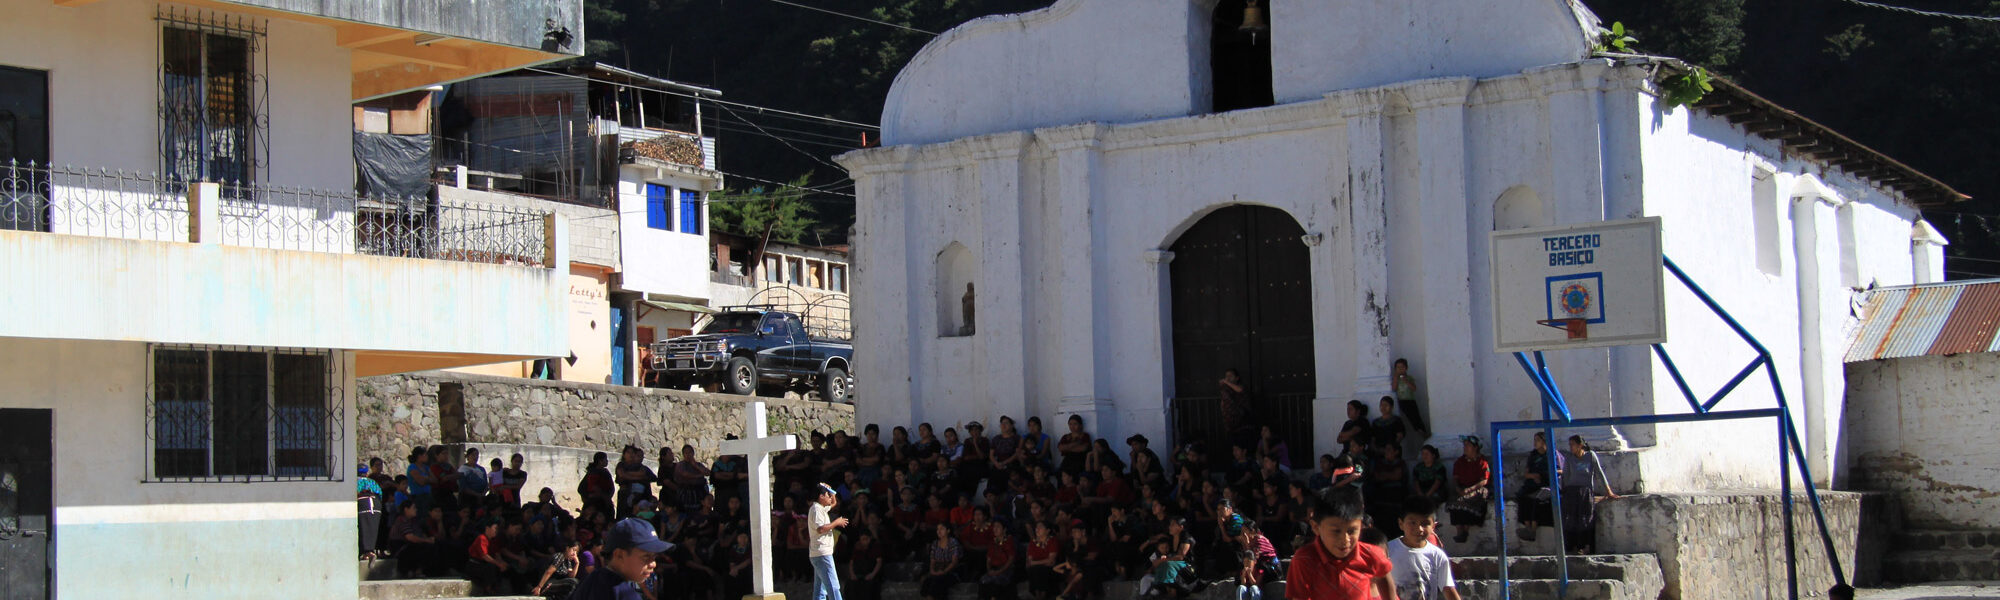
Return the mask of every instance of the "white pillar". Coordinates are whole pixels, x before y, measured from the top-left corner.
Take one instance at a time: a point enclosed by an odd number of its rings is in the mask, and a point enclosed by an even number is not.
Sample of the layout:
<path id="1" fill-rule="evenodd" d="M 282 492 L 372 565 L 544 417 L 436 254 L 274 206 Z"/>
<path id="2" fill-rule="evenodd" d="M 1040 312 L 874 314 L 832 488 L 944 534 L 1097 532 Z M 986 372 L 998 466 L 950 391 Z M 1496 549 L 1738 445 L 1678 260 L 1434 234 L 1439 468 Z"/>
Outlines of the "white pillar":
<path id="1" fill-rule="evenodd" d="M 1035 134 L 1055 153 L 1056 227 L 1053 246 L 1057 263 L 1056 295 L 1061 305 L 1049 308 L 1057 315 L 1059 338 L 1041 347 L 1059 355 L 1056 385 L 1061 402 L 1056 419 L 1048 424 L 1059 432 L 1061 423 L 1073 414 L 1084 416 L 1088 430 L 1102 434 L 1114 430 L 1112 402 L 1106 395 L 1102 379 L 1098 375 L 1102 360 L 1096 344 L 1103 324 L 1098 316 L 1096 258 L 1099 253 L 1101 219 L 1096 219 L 1102 199 L 1098 180 L 1102 138 L 1108 128 L 1098 123 L 1037 130 Z"/>
<path id="2" fill-rule="evenodd" d="M 1351 315 L 1355 377 L 1347 397 L 1319 398 L 1315 400 L 1315 453 L 1338 453 L 1337 431 L 1344 420 L 1347 400 L 1359 400 L 1372 404 L 1383 395 L 1393 395 L 1389 335 L 1391 319 L 1388 279 L 1387 225 L 1387 120 L 1384 114 L 1385 98 L 1376 92 L 1344 96 L 1352 102 L 1346 107 L 1347 175 L 1346 205 L 1352 269 L 1347 283 L 1349 298 L 1355 308 Z"/>
<path id="3" fill-rule="evenodd" d="M 1553 168 L 1551 185 L 1544 197 L 1546 214 L 1553 225 L 1599 222 L 1606 219 L 1604 123 L 1605 77 L 1611 63 L 1606 60 L 1592 60 L 1533 71 L 1528 76 L 1548 98 L 1549 146 Z M 1549 369 L 1574 417 L 1584 418 L 1613 416 L 1610 349 L 1594 348 L 1546 353 Z M 1595 449 L 1624 449 L 1627 444 L 1616 426 L 1576 429 Z M 1497 443 L 1488 445 L 1497 452 Z"/>
<path id="4" fill-rule="evenodd" d="M 1817 482 L 1826 483 L 1831 475 L 1828 432 L 1823 414 L 1829 401 L 1844 397 L 1844 372 L 1838 331 L 1828 332 L 1829 327 L 1836 327 L 1847 306 L 1848 295 L 1843 288 L 1841 252 L 1837 213 L 1844 200 L 1813 176 L 1807 175 L 1800 178 L 1792 194 L 1792 214 L 1797 270 L 1797 300 L 1799 308 L 1800 362 L 1800 394 L 1792 401 L 1791 412 L 1807 461 Z"/>
<path id="5" fill-rule="evenodd" d="M 1944 247 L 1950 243 L 1946 238 L 1926 221 L 1919 219 L 1913 224 L 1911 237 L 1912 271 L 1912 282 L 1918 284 L 1942 282 L 1946 279 L 1944 272 Z"/>
<path id="6" fill-rule="evenodd" d="M 1446 449 L 1453 436 L 1483 431 L 1476 411 L 1477 393 L 1474 365 L 1475 350 L 1470 289 L 1470 245 L 1475 236 L 1484 244 L 1487 228 L 1479 227 L 1476 234 L 1468 219 L 1472 205 L 1467 196 L 1466 102 L 1475 82 L 1468 78 L 1427 81 L 1405 90 L 1414 115 L 1419 173 L 1418 210 L 1421 231 L 1428 232 L 1418 264 L 1400 267 L 1422 269 L 1421 304 L 1405 301 L 1399 306 L 1420 312 L 1423 323 L 1422 356 L 1412 363 L 1412 373 L 1420 383 L 1420 397 L 1430 399 L 1423 414 L 1433 433 L 1430 443 Z M 1378 406 L 1374 399 L 1366 399 L 1372 408 Z"/>
<path id="7" fill-rule="evenodd" d="M 1026 204 L 1021 196 L 1022 156 L 1031 138 L 1027 133 L 1013 132 L 970 139 L 978 189 L 979 249 L 978 318 L 983 322 L 973 340 L 981 356 L 984 384 L 976 388 L 985 396 L 979 400 L 991 408 L 991 414 L 981 418 L 993 420 L 1004 414 L 1024 422 L 1029 414 L 1026 367 L 1028 316 L 1036 314 L 1028 294 L 1022 243 L 1022 213 Z"/>
<path id="8" fill-rule="evenodd" d="M 925 299 L 922 286 L 914 285 L 907 266 L 913 241 L 907 230 L 906 170 L 909 157 L 907 148 L 895 147 L 852 152 L 838 158 L 856 180 L 856 221 L 849 286 L 856 353 L 872 359 L 855 362 L 853 375 L 862 394 L 855 406 L 857 423 L 914 423 L 922 420 L 913 403 L 912 365 L 925 344 L 931 341 L 929 325 L 919 327 L 919 316 L 911 312 L 911 298 Z M 759 265 L 750 265 L 752 279 L 757 281 Z M 927 256 L 939 249 L 914 250 Z"/>

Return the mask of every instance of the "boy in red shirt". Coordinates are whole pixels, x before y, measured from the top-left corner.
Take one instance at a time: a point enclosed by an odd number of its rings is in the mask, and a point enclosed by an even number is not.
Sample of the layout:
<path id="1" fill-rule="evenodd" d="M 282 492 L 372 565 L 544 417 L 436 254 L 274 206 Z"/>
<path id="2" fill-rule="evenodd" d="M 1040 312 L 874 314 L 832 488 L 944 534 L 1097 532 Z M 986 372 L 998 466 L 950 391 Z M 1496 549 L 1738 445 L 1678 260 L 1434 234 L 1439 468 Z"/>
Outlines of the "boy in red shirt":
<path id="1" fill-rule="evenodd" d="M 1363 506 L 1355 495 L 1338 493 L 1315 506 L 1311 524 L 1314 539 L 1296 551 L 1287 576 L 1286 600 L 1368 600 L 1371 586 L 1382 600 L 1397 600 L 1396 589 L 1390 577 L 1392 566 L 1381 548 L 1359 542 L 1363 527 Z"/>

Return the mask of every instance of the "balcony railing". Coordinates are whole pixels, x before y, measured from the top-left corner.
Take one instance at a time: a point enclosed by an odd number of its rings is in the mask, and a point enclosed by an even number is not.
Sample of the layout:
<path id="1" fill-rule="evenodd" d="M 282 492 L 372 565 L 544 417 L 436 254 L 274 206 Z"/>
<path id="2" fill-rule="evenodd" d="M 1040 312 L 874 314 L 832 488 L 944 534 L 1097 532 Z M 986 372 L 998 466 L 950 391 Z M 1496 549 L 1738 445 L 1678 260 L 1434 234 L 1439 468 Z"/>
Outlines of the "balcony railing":
<path id="1" fill-rule="evenodd" d="M 202 242 L 271 249 L 362 254 L 470 262 L 545 265 L 547 212 L 524 208 L 415 198 L 376 198 L 341 192 L 256 184 L 202 184 L 131 172 L 9 162 L 0 165 L 0 229 L 153 241 Z M 213 216 L 204 233 L 201 215 Z M 204 202 L 213 203 L 212 213 L 202 208 Z"/>

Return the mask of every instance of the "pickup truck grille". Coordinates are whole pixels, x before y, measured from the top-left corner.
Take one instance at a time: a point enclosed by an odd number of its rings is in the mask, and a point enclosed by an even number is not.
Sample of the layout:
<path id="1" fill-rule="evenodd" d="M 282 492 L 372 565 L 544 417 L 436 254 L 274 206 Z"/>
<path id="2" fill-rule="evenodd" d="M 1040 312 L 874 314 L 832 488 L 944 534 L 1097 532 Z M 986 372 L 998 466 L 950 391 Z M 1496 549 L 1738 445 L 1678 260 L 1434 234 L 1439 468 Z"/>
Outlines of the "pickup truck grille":
<path id="1" fill-rule="evenodd" d="M 694 340 L 671 340 L 654 343 L 653 368 L 664 370 L 708 370 L 716 367 L 721 361 L 721 343 L 713 341 L 706 342 Z"/>

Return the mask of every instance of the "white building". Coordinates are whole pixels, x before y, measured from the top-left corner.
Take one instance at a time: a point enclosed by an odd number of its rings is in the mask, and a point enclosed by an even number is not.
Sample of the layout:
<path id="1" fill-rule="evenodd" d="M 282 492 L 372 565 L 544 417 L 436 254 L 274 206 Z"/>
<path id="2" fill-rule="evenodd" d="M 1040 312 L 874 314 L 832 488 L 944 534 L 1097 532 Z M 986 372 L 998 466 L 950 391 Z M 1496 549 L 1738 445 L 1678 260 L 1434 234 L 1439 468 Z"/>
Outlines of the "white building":
<path id="1" fill-rule="evenodd" d="M 10 598 L 231 597 L 353 598 L 357 588 L 354 378 L 561 354 L 565 282 L 552 266 L 568 263 L 563 219 L 541 212 L 441 201 L 359 198 L 353 193 L 352 102 L 575 55 L 582 47 L 581 1 L 523 0 L 504 13 L 462 5 L 387 12 L 374 2 L 263 0 L 203 2 L 194 7 L 144 0 L 9 2 L 0 36 L 0 258 L 0 435 L 8 445 L 0 504 Z"/>
<path id="2" fill-rule="evenodd" d="M 884 146 L 841 156 L 859 185 L 855 275 L 870 283 L 856 292 L 857 378 L 869 387 L 857 419 L 885 424 L 1081 414 L 1098 437 L 1171 439 L 1175 413 L 1186 430 L 1203 427 L 1223 368 L 1240 368 L 1257 394 L 1258 411 L 1281 426 L 1297 452 L 1330 452 L 1348 400 L 1373 401 L 1390 393 L 1391 361 L 1408 358 L 1437 445 L 1456 456 L 1452 435 L 1484 433 L 1489 422 L 1540 417 L 1538 394 L 1511 356 L 1493 353 L 1487 233 L 1501 229 L 1653 216 L 1663 218 L 1665 251 L 1771 348 L 1821 482 L 1834 470 L 1842 402 L 1842 355 L 1857 289 L 1941 279 L 1940 248 L 1924 236 L 1918 207 L 1960 200 L 1948 187 L 1723 81 L 1696 107 L 1669 109 L 1656 82 L 1681 68 L 1658 58 L 1591 58 L 1597 22 L 1579 3 L 1563 0 L 1367 3 L 1269 1 L 1269 31 L 1239 31 L 1242 1 L 1062 0 L 1045 10 L 973 20 L 931 41 L 896 79 L 882 117 Z M 1652 491 L 1775 486 L 1776 435 L 1769 422 L 1624 427 L 1584 435 L 1630 449 L 1620 475 Z M 1644 346 L 1551 353 L 1551 367 L 1578 417 L 1679 413 L 1690 410 L 1659 360 Z M 1754 355 L 1692 296 L 1668 281 L 1668 347 L 1700 395 L 1720 388 Z M 1732 394 L 1723 408 L 1772 407 L 1762 376 Z M 965 284 L 976 283 L 976 333 L 958 336 Z"/>

